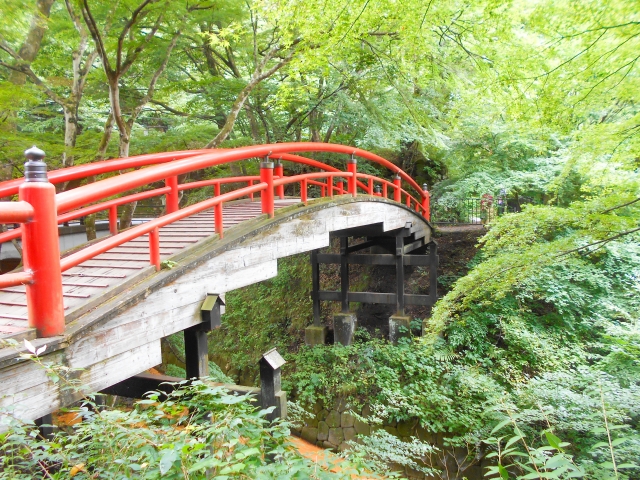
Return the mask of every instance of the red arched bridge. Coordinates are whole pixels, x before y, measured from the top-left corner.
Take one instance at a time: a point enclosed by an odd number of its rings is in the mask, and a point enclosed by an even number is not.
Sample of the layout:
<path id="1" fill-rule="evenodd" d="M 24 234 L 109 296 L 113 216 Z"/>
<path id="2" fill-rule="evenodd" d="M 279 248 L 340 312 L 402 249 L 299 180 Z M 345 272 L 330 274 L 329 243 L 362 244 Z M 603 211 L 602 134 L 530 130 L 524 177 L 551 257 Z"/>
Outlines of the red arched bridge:
<path id="1" fill-rule="evenodd" d="M 23 358 L 25 339 L 49 361 L 67 369 L 66 381 L 77 381 L 93 392 L 109 388 L 161 362 L 160 339 L 184 330 L 189 378 L 207 373 L 206 331 L 218 326 L 223 293 L 276 276 L 278 258 L 311 251 L 314 325 L 306 329 L 307 344 L 325 342 L 326 328 L 320 323 L 320 301 L 341 301 L 342 312 L 334 318 L 335 341 L 347 344 L 351 341 L 356 320 L 349 308 L 351 302 L 394 304 L 397 312 L 390 319 L 390 335 L 396 339 L 410 320 L 403 314 L 406 305 L 432 305 L 436 298 L 437 251 L 429 221 L 429 193 L 394 164 L 370 152 L 347 146 L 319 143 L 286 143 L 229 149 L 168 152 L 106 161 L 47 172 L 43 152 L 34 147 L 26 151 L 25 178 L 0 183 L 0 198 L 18 195 L 15 201 L 0 202 L 0 223 L 15 225 L 13 229 L 0 233 L 0 244 L 20 238 L 23 251 L 23 270 L 0 275 L 0 408 L 11 407 L 17 417 L 32 421 L 74 401 L 82 394 L 55 381 L 37 363 Z M 102 211 L 108 212 L 110 235 L 60 254 L 58 225 Z M 390 265 L 396 267 L 397 289 L 390 293 L 349 291 L 349 268 L 353 264 Z M 163 197 L 165 214 L 119 232 L 118 207 L 154 197 Z M 261 159 L 259 175 L 219 178 L 179 183 L 192 172 L 252 158 Z M 404 292 L 404 268 L 408 266 L 430 266 L 430 291 L 425 294 L 409 294 Z M 318 272 L 321 264 L 340 264 L 341 290 L 321 291 Z M 213 186 L 214 196 L 193 204 L 180 206 L 181 192 Z M 301 155 L 325 152 L 345 155 L 345 171 Z M 389 169 L 392 181 L 358 171 L 358 158 Z M 56 194 L 55 184 L 78 181 L 100 174 L 108 178 Z M 320 253 L 319 249 L 329 246 L 329 236 L 340 238 L 340 254 Z M 302 165 L 312 173 L 286 175 L 283 163 Z"/>

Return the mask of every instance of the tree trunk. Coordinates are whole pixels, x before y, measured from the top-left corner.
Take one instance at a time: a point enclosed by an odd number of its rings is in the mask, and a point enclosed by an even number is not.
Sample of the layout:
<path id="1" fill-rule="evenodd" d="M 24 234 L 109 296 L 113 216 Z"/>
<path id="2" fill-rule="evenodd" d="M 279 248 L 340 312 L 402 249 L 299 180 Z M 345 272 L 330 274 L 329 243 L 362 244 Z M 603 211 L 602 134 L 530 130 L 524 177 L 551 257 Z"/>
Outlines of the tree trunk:
<path id="1" fill-rule="evenodd" d="M 130 228 L 132 224 L 133 215 L 137 206 L 137 202 L 132 202 L 132 203 L 124 205 L 120 218 L 120 229 L 121 231 L 125 229 Z"/>
<path id="2" fill-rule="evenodd" d="M 91 241 L 96 239 L 97 237 L 95 222 L 96 216 L 95 214 L 91 214 L 84 218 L 85 230 L 86 228 L 87 241 Z M 92 176 L 87 177 L 87 184 L 95 183 L 96 177 L 92 175 Z"/>
<path id="3" fill-rule="evenodd" d="M 223 141 L 228 137 L 234 126 L 239 112 L 242 108 L 249 95 L 258 82 L 252 81 L 241 91 L 234 103 L 223 127 L 213 140 L 204 147 L 209 149 L 218 148 Z"/>
<path id="4" fill-rule="evenodd" d="M 18 52 L 19 56 L 26 65 L 30 65 L 35 59 L 38 53 L 45 33 L 47 28 L 46 21 L 50 14 L 51 7 L 55 0 L 37 0 L 36 3 L 37 12 L 33 15 L 27 35 Z M 24 73 L 13 70 L 12 69 L 8 80 L 15 85 L 20 86 L 25 84 L 27 77 Z M 0 166 L 0 181 L 10 180 L 13 175 L 13 163 L 8 163 Z M 10 129 L 15 129 L 17 125 L 15 121 L 6 122 Z M 11 116 L 16 116 L 12 111 Z"/>
<path id="5" fill-rule="evenodd" d="M 78 104 L 64 107 L 65 129 L 65 141 L 64 139 L 65 150 L 63 154 L 62 164 L 63 168 L 73 166 L 74 162 L 74 157 L 72 152 L 76 145 L 78 129 Z"/>
<path id="6" fill-rule="evenodd" d="M 36 4 L 37 12 L 33 15 L 27 37 L 19 49 L 18 53 L 22 60 L 29 65 L 34 61 L 38 53 L 45 33 L 47 29 L 47 24 L 46 19 L 49 18 L 51 8 L 55 0 L 37 0 Z M 25 85 L 27 76 L 24 73 L 12 70 L 10 77 L 10 81 L 15 85 Z"/>

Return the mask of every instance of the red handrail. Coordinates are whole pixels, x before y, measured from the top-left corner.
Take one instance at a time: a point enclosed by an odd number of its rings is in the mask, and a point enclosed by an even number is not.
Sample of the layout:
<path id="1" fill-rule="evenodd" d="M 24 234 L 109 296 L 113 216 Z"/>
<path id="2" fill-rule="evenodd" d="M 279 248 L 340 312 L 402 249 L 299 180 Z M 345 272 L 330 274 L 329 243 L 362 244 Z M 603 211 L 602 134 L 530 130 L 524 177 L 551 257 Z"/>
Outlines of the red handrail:
<path id="1" fill-rule="evenodd" d="M 374 195 L 374 185 L 382 185 L 383 189 L 375 195 L 387 197 L 389 188 L 393 189 L 393 200 L 400 201 L 405 196 L 407 207 L 413 207 L 428 219 L 429 192 L 421 190 L 415 181 L 395 165 L 372 153 L 343 145 L 301 142 L 288 144 L 261 145 L 228 150 L 172 152 L 119 159 L 52 172 L 48 176 L 53 184 L 86 176 L 145 166 L 149 168 L 125 173 L 55 195 L 46 175 L 38 170 L 39 179 L 33 181 L 33 169 L 31 184 L 21 183 L 19 189 L 22 202 L 0 202 L 0 223 L 23 223 L 34 217 L 33 226 L 0 234 L 0 242 L 19 236 L 22 229 L 25 254 L 25 272 L 0 276 L 0 287 L 26 284 L 30 325 L 35 326 L 41 336 L 57 335 L 64 330 L 60 273 L 85 261 L 142 235 L 149 234 L 150 263 L 160 269 L 159 228 L 206 209 L 215 208 L 215 232 L 223 237 L 222 206 L 224 202 L 261 192 L 263 213 L 274 216 L 274 189 L 282 198 L 285 185 L 300 183 L 301 200 L 306 203 L 308 185 L 321 185 L 323 194 L 346 193 L 355 196 L 358 188 Z M 57 224 L 102 210 L 109 210 L 110 230 L 113 235 L 60 260 L 57 251 Z M 260 176 L 229 177 L 178 184 L 177 176 L 208 167 L 256 157 L 267 160 L 276 159 L 304 164 L 324 171 L 285 177 L 279 163 L 274 176 L 274 165 L 268 161 L 262 163 Z M 166 195 L 166 215 L 117 234 L 117 206 L 159 195 Z M 318 161 L 294 154 L 309 151 L 332 152 L 352 155 L 345 172 Z M 215 197 L 179 210 L 177 192 L 214 185 Z M 370 175 L 357 173 L 356 156 L 371 160 L 392 170 L 396 175 L 393 182 Z M 165 181 L 165 187 L 131 194 L 92 205 L 85 205 L 159 181 Z M 15 194 L 20 180 L 0 183 L 0 195 Z M 249 185 L 221 195 L 220 185 L 239 182 Z M 420 194 L 420 201 L 400 186 L 402 178 Z M 34 301 L 42 295 L 48 298 L 46 306 L 35 312 Z M 348 180 L 345 191 L 343 179 L 334 184 L 335 177 Z M 39 191 L 48 192 L 41 198 Z M 44 241 L 48 248 L 40 248 Z"/>

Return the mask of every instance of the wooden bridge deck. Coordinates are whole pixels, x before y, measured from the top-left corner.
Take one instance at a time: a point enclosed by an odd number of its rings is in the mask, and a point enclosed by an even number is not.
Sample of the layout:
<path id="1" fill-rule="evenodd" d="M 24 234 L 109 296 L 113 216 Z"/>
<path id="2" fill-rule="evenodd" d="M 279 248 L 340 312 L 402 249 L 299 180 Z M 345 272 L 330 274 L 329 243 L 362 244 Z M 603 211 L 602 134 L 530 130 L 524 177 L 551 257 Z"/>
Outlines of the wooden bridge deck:
<path id="1" fill-rule="evenodd" d="M 99 300 L 100 296 L 119 285 L 126 286 L 149 266 L 149 242 L 147 234 L 97 256 L 63 273 L 63 295 L 65 314 L 68 322 L 73 312 L 77 313 Z M 201 242 L 214 234 L 214 210 L 208 210 L 160 228 L 160 254 L 162 260 L 169 260 L 173 256 Z M 28 328 L 25 286 L 0 289 L 0 338 L 13 337 L 26 338 L 33 329 Z M 248 201 L 228 204 L 223 206 L 223 222 L 225 231 L 247 220 L 261 216 L 261 203 Z M 275 209 L 288 206 L 300 202 L 295 197 L 281 200 L 275 200 Z"/>

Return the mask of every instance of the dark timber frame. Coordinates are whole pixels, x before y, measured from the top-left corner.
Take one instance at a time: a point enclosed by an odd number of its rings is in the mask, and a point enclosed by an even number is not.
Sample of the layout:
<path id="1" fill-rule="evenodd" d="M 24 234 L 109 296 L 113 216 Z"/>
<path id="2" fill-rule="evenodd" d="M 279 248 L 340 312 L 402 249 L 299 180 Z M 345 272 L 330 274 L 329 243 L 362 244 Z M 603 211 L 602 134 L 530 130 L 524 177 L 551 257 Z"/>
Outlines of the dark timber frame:
<path id="1" fill-rule="evenodd" d="M 341 301 L 342 312 L 349 312 L 349 302 L 388 304 L 396 305 L 396 314 L 403 315 L 406 305 L 432 306 L 437 299 L 437 276 L 438 260 L 437 245 L 436 241 L 425 242 L 424 230 L 414 229 L 408 224 L 405 228 L 391 232 L 382 232 L 381 224 L 377 230 L 369 228 L 340 231 L 331 233 L 340 239 L 340 254 L 322 254 L 317 250 L 311 251 L 313 313 L 315 326 L 321 326 L 320 301 Z M 361 292 L 349 292 L 349 265 L 384 265 L 395 266 L 396 274 L 396 293 Z M 404 268 L 408 266 L 429 266 L 430 291 L 428 295 L 420 294 L 406 294 Z M 330 291 L 320 290 L 320 264 L 340 264 L 341 291 Z M 353 245 L 349 245 L 349 237 L 366 237 L 365 241 Z"/>

